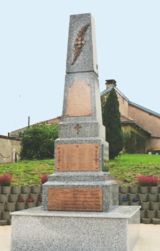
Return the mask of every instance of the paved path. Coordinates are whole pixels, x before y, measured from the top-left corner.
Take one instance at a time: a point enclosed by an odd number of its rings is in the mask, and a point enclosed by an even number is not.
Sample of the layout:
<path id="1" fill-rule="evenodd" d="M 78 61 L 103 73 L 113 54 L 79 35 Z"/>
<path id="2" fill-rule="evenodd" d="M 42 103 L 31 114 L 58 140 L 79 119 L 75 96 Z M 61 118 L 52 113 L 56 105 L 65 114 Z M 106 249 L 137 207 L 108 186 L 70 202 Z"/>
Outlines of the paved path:
<path id="1" fill-rule="evenodd" d="M 0 251 L 9 251 L 10 249 L 10 238 L 11 230 L 11 226 L 0 226 Z"/>
<path id="2" fill-rule="evenodd" d="M 140 237 L 135 248 L 134 247 L 134 251 L 160 251 L 160 225 L 150 225 L 140 224 Z"/>
<path id="3" fill-rule="evenodd" d="M 138 242 L 136 246 L 133 251 L 160 251 L 160 225 L 148 225 L 140 224 L 140 237 Z M 10 251 L 10 241 L 11 227 L 9 226 L 1 226 L 0 229 L 0 251 Z"/>

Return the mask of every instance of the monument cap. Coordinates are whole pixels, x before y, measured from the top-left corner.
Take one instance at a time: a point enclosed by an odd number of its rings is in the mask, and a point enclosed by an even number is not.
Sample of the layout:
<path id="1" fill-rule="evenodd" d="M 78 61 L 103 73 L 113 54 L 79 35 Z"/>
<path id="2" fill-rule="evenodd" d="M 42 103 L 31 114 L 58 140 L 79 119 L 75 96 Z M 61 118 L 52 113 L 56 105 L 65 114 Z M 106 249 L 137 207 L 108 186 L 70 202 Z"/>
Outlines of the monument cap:
<path id="1" fill-rule="evenodd" d="M 95 32 L 94 28 L 95 28 L 94 20 L 90 13 L 85 14 L 71 15 L 70 18 L 69 30 L 68 45 L 67 59 L 66 70 L 67 73 L 88 72 L 94 72 L 98 74 L 98 69 L 96 51 Z"/>

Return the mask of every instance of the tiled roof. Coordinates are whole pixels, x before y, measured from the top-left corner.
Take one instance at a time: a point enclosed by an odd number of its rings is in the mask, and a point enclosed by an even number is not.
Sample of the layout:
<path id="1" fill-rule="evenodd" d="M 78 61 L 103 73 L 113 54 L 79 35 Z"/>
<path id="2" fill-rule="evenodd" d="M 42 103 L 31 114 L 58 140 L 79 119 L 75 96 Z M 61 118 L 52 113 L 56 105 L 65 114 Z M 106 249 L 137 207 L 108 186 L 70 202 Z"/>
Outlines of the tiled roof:
<path id="1" fill-rule="evenodd" d="M 129 105 L 136 107 L 152 115 L 160 118 L 160 114 L 149 109 L 135 103 L 129 100 L 117 87 L 112 87 L 110 88 L 109 88 L 101 92 L 101 96 L 105 95 L 106 94 L 107 94 L 112 91 L 113 88 L 115 88 L 115 89 L 119 94 L 121 96 L 129 103 Z"/>
<path id="2" fill-rule="evenodd" d="M 19 139 L 18 138 L 10 137 L 4 135 L 0 135 L 0 139 L 4 139 L 11 140 L 19 141 Z"/>
<path id="3" fill-rule="evenodd" d="M 59 115 L 58 117 L 51 119 L 39 122 L 31 125 L 31 126 L 35 125 L 48 124 L 58 124 L 60 121 L 61 117 Z M 28 127 L 25 127 L 12 131 L 9 133 L 11 137 L 14 137 L 14 135 L 20 133 L 18 132 L 22 132 Z"/>
<path id="4" fill-rule="evenodd" d="M 133 127 L 138 127 L 139 128 L 149 135 L 153 134 L 151 132 L 147 130 L 143 127 L 140 125 L 139 125 L 133 120 L 127 118 L 123 118 L 123 116 L 121 116 L 121 124 L 124 125 L 130 125 L 128 124 L 135 126 Z"/>
<path id="5" fill-rule="evenodd" d="M 150 114 L 160 118 L 160 114 L 149 109 L 137 104 L 133 102 L 129 101 L 129 103 L 130 105 L 138 108 Z"/>
<path id="6" fill-rule="evenodd" d="M 104 94 L 108 94 L 113 88 L 114 90 L 114 87 L 109 87 L 111 88 L 108 88 L 101 92 L 100 95 L 103 96 Z"/>
<path id="7" fill-rule="evenodd" d="M 120 119 L 122 123 L 134 123 L 134 120 L 126 117 L 123 115 L 122 114 Z"/>

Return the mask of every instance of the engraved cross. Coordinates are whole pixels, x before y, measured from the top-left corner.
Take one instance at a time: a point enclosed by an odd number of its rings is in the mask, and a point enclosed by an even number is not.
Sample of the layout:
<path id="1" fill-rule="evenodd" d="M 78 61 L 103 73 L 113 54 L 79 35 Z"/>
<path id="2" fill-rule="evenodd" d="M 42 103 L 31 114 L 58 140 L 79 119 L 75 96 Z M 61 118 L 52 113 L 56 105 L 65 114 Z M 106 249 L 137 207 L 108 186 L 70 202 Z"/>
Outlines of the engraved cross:
<path id="1" fill-rule="evenodd" d="M 82 128 L 79 124 L 75 124 L 77 125 L 73 128 L 77 131 L 77 134 L 79 134 L 81 128 Z"/>

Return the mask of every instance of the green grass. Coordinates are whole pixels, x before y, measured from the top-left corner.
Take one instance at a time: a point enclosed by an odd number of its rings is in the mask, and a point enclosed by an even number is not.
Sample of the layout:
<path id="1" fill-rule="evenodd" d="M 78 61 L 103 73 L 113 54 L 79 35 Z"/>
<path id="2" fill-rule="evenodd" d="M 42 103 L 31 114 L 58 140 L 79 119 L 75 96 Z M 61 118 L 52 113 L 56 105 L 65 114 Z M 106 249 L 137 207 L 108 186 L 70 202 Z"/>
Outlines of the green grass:
<path id="1" fill-rule="evenodd" d="M 53 159 L 48 159 L 50 160 L 33 160 L 27 161 L 29 160 L 24 161 L 20 161 L 16 163 L 4 164 L 0 164 L 0 174 L 6 173 L 10 173 L 13 177 L 12 184 L 19 185 L 23 185 L 40 184 L 40 179 L 41 175 L 45 174 L 49 174 L 53 173 L 54 162 Z"/>
<path id="2" fill-rule="evenodd" d="M 155 155 L 139 154 L 124 154 L 116 159 L 109 162 L 109 170 L 111 175 L 116 177 L 116 179 L 127 184 L 136 182 L 136 177 L 141 174 L 146 175 L 153 175 L 160 176 L 160 156 Z M 12 184 L 23 185 L 40 184 L 40 176 L 44 174 L 52 174 L 54 167 L 54 160 L 52 159 L 50 160 L 45 160 L 23 161 L 19 161 L 18 163 L 4 164 L 0 164 L 0 174 L 5 173 L 10 173 L 13 177 Z"/>
<path id="3" fill-rule="evenodd" d="M 116 177 L 119 181 L 122 181 L 128 183 L 135 183 L 136 181 L 136 177 L 141 174 L 146 175 L 153 175 L 160 176 L 160 156 L 156 155 L 138 154 L 123 154 L 116 159 L 109 162 L 109 170 L 111 175 Z"/>

